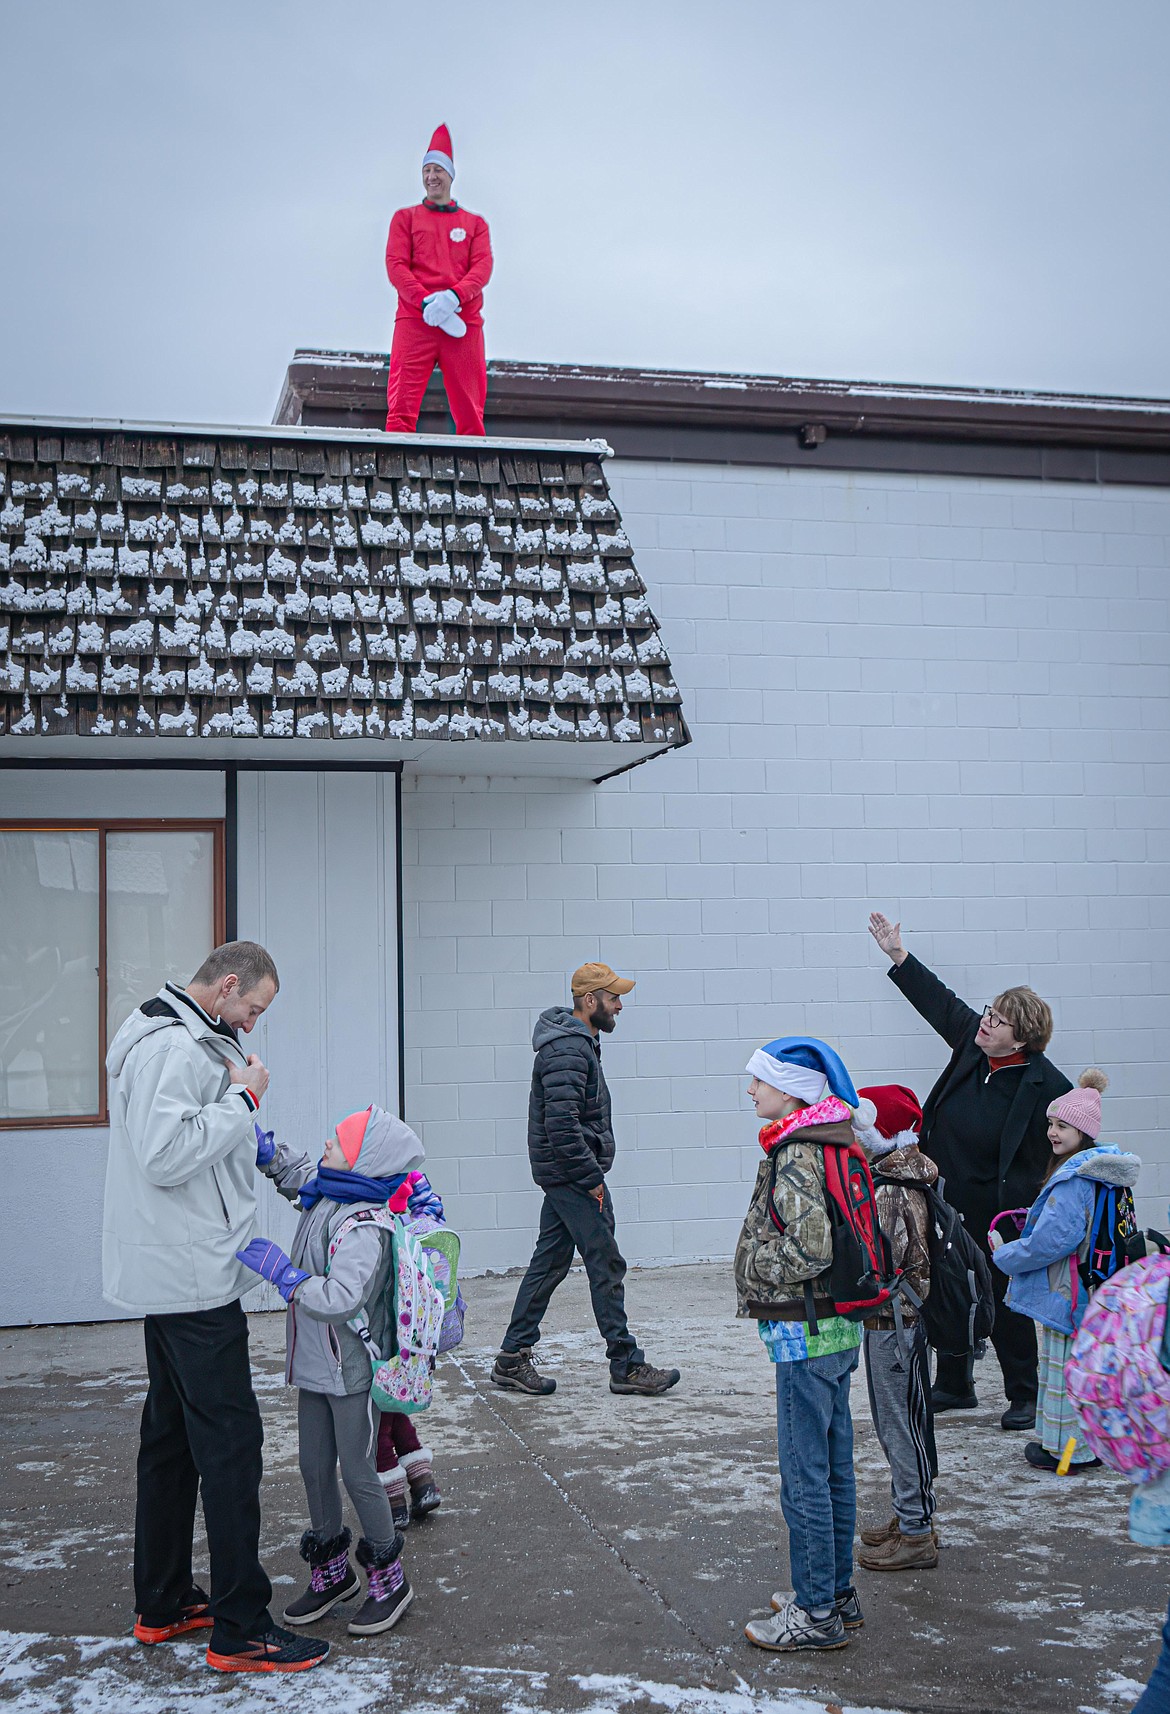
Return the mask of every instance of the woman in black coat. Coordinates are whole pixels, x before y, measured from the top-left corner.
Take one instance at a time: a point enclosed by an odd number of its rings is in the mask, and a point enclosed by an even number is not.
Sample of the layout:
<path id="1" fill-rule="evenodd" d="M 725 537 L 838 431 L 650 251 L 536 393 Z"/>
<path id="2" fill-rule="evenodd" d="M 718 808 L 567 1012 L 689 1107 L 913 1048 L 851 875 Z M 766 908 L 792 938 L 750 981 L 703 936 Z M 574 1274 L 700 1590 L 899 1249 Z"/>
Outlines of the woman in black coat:
<path id="1" fill-rule="evenodd" d="M 1047 1136 L 1047 1105 L 1073 1086 L 1044 1055 L 1054 1029 L 1051 1009 L 1028 987 L 1009 988 L 979 1015 L 902 946 L 899 925 L 874 912 L 869 931 L 892 962 L 888 976 L 952 1050 L 951 1060 L 924 1102 L 921 1147 L 938 1165 L 946 1199 L 958 1210 L 973 1238 L 988 1252 L 987 1228 L 997 1213 L 1008 1208 L 1026 1208 L 1034 1201 L 1052 1154 Z M 997 1310 L 991 1339 L 1001 1368 L 1009 1404 L 1000 1421 L 1004 1429 L 1026 1429 L 1034 1426 L 1037 1391 L 1037 1349 L 1034 1323 L 1004 1306 L 1007 1276 L 991 1268 Z M 972 1358 L 938 1357 L 932 1398 L 934 1411 L 976 1407 Z"/>

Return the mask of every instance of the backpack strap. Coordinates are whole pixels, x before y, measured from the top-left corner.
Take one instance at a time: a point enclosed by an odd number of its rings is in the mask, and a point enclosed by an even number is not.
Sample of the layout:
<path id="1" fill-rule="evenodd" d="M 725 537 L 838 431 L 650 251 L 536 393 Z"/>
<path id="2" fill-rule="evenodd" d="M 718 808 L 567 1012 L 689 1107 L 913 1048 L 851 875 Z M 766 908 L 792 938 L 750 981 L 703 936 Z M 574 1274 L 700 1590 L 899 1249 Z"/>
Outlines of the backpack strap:
<path id="1" fill-rule="evenodd" d="M 778 1169 L 779 1145 L 772 1150 L 769 1157 L 770 1173 L 768 1184 L 767 1207 L 770 1220 L 780 1234 L 785 1234 L 786 1226 L 775 1210 L 774 1197 Z M 811 1336 L 816 1337 L 819 1333 L 819 1322 L 816 1309 L 812 1281 L 805 1280 L 803 1287 L 805 1318 Z"/>
<path id="2" fill-rule="evenodd" d="M 1074 1327 L 1077 1321 L 1078 1285 L 1083 1285 L 1087 1296 L 1091 1291 L 1092 1268 L 1100 1234 L 1112 1198 L 1115 1206 L 1117 1192 L 1115 1187 L 1097 1186 L 1085 1236 L 1077 1250 L 1070 1255 L 1071 1293 L 1071 1305 Z M 1110 1219 L 1111 1229 L 1114 1222 Z"/>
<path id="3" fill-rule="evenodd" d="M 327 1276 L 329 1263 L 345 1235 L 360 1225 L 374 1225 L 384 1230 L 392 1232 L 395 1218 L 386 1208 L 380 1206 L 375 1208 L 361 1209 L 345 1217 L 331 1237 L 329 1243 L 325 1271 Z"/>
<path id="4" fill-rule="evenodd" d="M 355 1211 L 344 1219 L 330 1240 L 325 1267 L 325 1277 L 328 1277 L 330 1263 L 344 1236 L 359 1226 L 371 1225 L 393 1233 L 395 1218 L 386 1206 Z M 360 1308 L 353 1316 L 347 1319 L 346 1326 L 360 1338 L 373 1362 L 380 1362 L 382 1354 L 370 1334 L 368 1315 Z"/>

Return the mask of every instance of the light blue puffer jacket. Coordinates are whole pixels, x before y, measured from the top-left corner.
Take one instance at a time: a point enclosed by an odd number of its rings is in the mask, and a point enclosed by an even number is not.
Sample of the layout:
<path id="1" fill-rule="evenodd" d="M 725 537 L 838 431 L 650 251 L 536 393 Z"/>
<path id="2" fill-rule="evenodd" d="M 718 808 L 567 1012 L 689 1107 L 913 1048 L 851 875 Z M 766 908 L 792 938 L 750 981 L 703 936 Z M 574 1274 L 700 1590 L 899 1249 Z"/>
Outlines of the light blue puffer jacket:
<path id="1" fill-rule="evenodd" d="M 1066 1159 L 1045 1185 L 1029 1211 L 1021 1238 L 998 1247 L 991 1255 L 996 1266 L 1011 1277 L 1006 1298 L 1008 1307 L 1058 1332 L 1071 1336 L 1087 1308 L 1087 1296 L 1079 1286 L 1074 1314 L 1071 1257 L 1084 1253 L 1098 1184 L 1131 1187 L 1136 1184 L 1141 1165 L 1140 1158 L 1111 1144 L 1097 1144 Z"/>

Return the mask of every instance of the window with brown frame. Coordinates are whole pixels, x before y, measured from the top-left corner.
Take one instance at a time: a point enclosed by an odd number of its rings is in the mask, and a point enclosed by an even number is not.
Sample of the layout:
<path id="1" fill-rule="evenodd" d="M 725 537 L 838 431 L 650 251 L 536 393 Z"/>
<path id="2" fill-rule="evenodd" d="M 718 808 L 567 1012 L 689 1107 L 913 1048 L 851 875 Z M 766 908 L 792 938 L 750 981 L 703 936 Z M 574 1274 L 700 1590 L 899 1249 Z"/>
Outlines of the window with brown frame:
<path id="1" fill-rule="evenodd" d="M 0 1129 L 102 1125 L 108 1121 L 104 1061 L 107 1045 L 133 1008 L 170 980 L 185 982 L 224 934 L 224 823 L 170 819 L 157 821 L 0 822 Z"/>

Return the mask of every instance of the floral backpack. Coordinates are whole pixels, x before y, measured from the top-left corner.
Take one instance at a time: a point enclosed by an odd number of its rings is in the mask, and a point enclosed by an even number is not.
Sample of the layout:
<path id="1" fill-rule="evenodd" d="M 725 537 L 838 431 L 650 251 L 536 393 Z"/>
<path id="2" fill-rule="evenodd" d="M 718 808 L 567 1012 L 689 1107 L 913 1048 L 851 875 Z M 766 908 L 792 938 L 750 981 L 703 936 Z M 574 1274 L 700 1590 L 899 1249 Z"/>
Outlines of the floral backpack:
<path id="1" fill-rule="evenodd" d="M 1170 1469 L 1170 1354 L 1167 1346 L 1167 1302 L 1170 1285 L 1170 1255 L 1157 1254 L 1124 1266 L 1094 1293 L 1075 1337 L 1065 1369 L 1065 1385 L 1088 1444 L 1107 1466 L 1141 1485 Z"/>
<path id="2" fill-rule="evenodd" d="M 432 1397 L 432 1374 L 447 1306 L 444 1293 L 436 1283 L 432 1263 L 416 1236 L 386 1207 L 359 1211 L 343 1221 L 329 1242 L 330 1261 L 345 1234 L 360 1224 L 375 1224 L 391 1233 L 393 1259 L 388 1287 L 397 1348 L 393 1355 L 384 1357 L 371 1337 L 368 1316 L 361 1310 L 346 1323 L 361 1338 L 369 1356 L 372 1370 L 371 1398 L 376 1409 L 411 1414 L 428 1408 Z"/>
<path id="3" fill-rule="evenodd" d="M 461 1245 L 458 1235 L 448 1227 L 442 1218 L 428 1211 L 407 1219 L 408 1229 L 417 1239 L 430 1260 L 435 1281 L 444 1295 L 445 1308 L 437 1352 L 443 1353 L 459 1345 L 463 1340 L 466 1304 L 459 1287 L 457 1274 Z"/>

